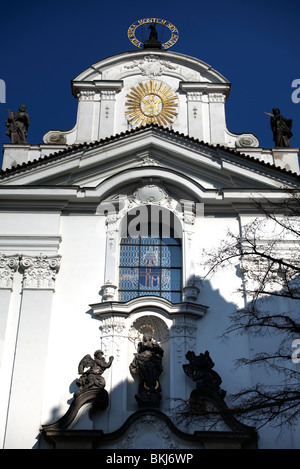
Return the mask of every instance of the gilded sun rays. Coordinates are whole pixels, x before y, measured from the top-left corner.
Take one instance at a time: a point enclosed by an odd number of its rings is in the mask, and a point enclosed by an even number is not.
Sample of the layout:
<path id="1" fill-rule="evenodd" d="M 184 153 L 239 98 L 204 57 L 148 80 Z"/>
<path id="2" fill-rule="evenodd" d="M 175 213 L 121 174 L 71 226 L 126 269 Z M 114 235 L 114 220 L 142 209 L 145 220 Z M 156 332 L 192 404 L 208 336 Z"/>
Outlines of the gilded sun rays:
<path id="1" fill-rule="evenodd" d="M 150 123 L 154 123 L 163 126 L 171 124 L 177 115 L 178 100 L 171 88 L 162 83 L 157 83 L 151 80 L 150 82 L 140 83 L 135 87 L 134 86 L 126 96 L 127 98 L 126 104 L 127 108 L 126 113 L 131 123 L 137 126 L 142 126 Z"/>

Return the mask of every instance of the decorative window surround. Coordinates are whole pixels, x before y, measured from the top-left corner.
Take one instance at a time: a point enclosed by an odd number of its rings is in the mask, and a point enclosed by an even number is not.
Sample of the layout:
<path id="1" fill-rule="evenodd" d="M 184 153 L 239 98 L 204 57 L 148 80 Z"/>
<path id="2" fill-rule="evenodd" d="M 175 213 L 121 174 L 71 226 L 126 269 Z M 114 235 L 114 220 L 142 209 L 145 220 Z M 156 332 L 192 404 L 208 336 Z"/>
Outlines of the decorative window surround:
<path id="1" fill-rule="evenodd" d="M 0 254 L 0 289 L 12 289 L 13 285 L 13 280 L 14 274 L 18 268 L 20 256 L 16 254 L 17 255 L 10 255 Z"/>
<path id="2" fill-rule="evenodd" d="M 41 254 L 38 256 L 33 257 L 31 256 L 24 256 L 21 258 L 20 265 L 24 271 L 23 289 L 47 289 L 54 290 L 55 279 L 60 267 L 60 262 L 61 256 L 48 256 Z"/>
<path id="3" fill-rule="evenodd" d="M 118 298 L 120 246 L 122 221 L 125 215 L 134 208 L 145 205 L 155 205 L 174 213 L 181 227 L 182 235 L 182 292 L 184 296 L 184 301 L 188 301 L 193 302 L 197 300 L 199 289 L 197 285 L 191 285 L 190 279 L 195 277 L 195 270 L 192 245 L 195 241 L 195 223 L 196 219 L 195 210 L 195 203 L 191 201 L 182 199 L 178 201 L 169 196 L 166 190 L 157 178 L 147 178 L 130 195 L 103 202 L 103 207 L 106 204 L 113 209 L 106 217 L 107 222 L 106 239 L 106 253 L 105 282 L 102 288 L 103 294 L 102 301 L 116 301 Z"/>

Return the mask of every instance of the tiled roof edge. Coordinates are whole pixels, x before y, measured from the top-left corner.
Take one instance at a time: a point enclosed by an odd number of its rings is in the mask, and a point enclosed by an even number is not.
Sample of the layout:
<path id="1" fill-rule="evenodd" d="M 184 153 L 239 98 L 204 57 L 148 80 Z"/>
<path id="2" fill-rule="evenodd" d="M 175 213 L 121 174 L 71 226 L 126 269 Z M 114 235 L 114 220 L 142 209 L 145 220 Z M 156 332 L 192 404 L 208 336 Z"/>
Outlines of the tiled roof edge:
<path id="1" fill-rule="evenodd" d="M 290 170 L 285 169 L 246 154 L 220 144 L 213 145 L 193 137 L 191 137 L 177 131 L 154 124 L 147 124 L 147 125 L 135 128 L 106 138 L 91 142 L 85 142 L 69 146 L 61 151 L 52 153 L 31 161 L 25 162 L 4 170 L 0 170 L 0 177 L 4 177 L 21 170 L 25 170 L 55 158 L 59 158 L 67 154 L 73 153 L 78 150 L 91 148 L 108 143 L 144 130 L 151 129 L 151 128 L 159 130 L 200 145 L 210 149 L 218 149 L 223 151 L 259 164 L 261 165 L 283 173 L 290 176 L 296 177 L 300 179 L 300 175 Z"/>

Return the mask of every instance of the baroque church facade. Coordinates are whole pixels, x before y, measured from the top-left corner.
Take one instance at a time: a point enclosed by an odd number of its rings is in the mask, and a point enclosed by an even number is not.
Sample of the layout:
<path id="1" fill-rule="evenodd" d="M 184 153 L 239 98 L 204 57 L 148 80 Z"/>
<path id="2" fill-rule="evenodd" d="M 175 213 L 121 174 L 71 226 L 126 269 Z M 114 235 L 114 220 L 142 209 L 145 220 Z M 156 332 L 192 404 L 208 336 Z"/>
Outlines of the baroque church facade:
<path id="1" fill-rule="evenodd" d="M 226 126 L 225 103 L 230 93 L 230 83 L 218 72 L 201 60 L 151 45 L 142 49 L 123 53 L 101 60 L 84 71 L 72 81 L 72 94 L 78 101 L 77 122 L 71 131 L 50 130 L 40 145 L 5 143 L 3 166 L 0 172 L 0 293 L 1 317 L 0 368 L 1 384 L 0 435 L 3 448 L 191 449 L 212 448 L 268 448 L 275 446 L 272 429 L 261 432 L 227 414 L 226 395 L 258 379 L 248 367 L 235 370 L 235 358 L 251 354 L 251 344 L 247 337 L 233 336 L 228 343 L 219 339 L 235 309 L 244 305 L 245 297 L 238 291 L 243 280 L 234 266 L 205 281 L 205 250 L 213 249 L 224 237 L 228 229 L 238 232 L 254 216 L 252 200 L 266 197 L 281 200 L 285 194 L 282 188 L 299 189 L 298 148 L 261 148 L 258 140 L 252 133 L 234 134 Z M 188 401 L 192 395 L 196 406 L 212 406 L 221 416 L 216 422 L 209 422 L 199 416 L 187 422 L 178 415 L 179 404 Z M 204 389 L 198 378 L 200 368 L 211 385 Z M 287 436 L 286 447 L 292 447 L 292 436 Z"/>

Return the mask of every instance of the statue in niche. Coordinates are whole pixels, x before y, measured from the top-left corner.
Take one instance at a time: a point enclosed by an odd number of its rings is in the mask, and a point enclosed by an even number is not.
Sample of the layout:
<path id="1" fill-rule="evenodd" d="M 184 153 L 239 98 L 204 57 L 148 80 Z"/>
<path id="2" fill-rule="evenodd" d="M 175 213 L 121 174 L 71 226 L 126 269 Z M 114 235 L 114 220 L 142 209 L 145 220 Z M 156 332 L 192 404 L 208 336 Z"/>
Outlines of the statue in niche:
<path id="1" fill-rule="evenodd" d="M 106 369 L 110 367 L 113 361 L 114 357 L 110 356 L 108 362 L 105 361 L 102 350 L 97 350 L 94 354 L 94 359 L 88 354 L 83 357 L 78 366 L 78 372 L 81 376 L 76 380 L 76 384 L 81 389 L 75 393 L 76 396 L 83 392 L 87 390 L 94 389 L 103 390 L 106 384 L 104 377 L 102 375 Z M 85 371 L 86 367 L 89 370 Z"/>
<path id="2" fill-rule="evenodd" d="M 197 357 L 193 351 L 188 351 L 186 357 L 190 364 L 184 364 L 183 367 L 185 374 L 195 382 L 196 382 L 196 393 L 192 392 L 192 394 L 214 394 L 223 399 L 227 393 L 220 388 L 222 381 L 218 373 L 213 370 L 214 364 L 210 356 L 208 350 L 198 356 Z"/>
<path id="3" fill-rule="evenodd" d="M 163 370 L 162 361 L 164 351 L 157 342 L 153 339 L 153 335 L 150 333 L 145 333 L 142 340 L 138 344 L 137 352 L 130 366 L 130 370 L 133 375 L 138 375 L 139 379 L 138 393 L 135 397 L 140 407 L 158 407 L 161 399 L 161 386 L 159 382 L 159 378 Z"/>
<path id="4" fill-rule="evenodd" d="M 5 134 L 11 138 L 11 143 L 16 144 L 20 144 L 27 143 L 26 140 L 28 130 L 30 121 L 29 115 L 26 112 L 26 105 L 21 105 L 18 112 L 14 114 L 13 112 L 9 111 L 9 116 L 6 120 L 6 125 L 8 129 Z"/>
<path id="5" fill-rule="evenodd" d="M 273 134 L 273 139 L 275 143 L 275 147 L 290 147 L 290 139 L 293 135 L 291 131 L 292 125 L 292 119 L 287 119 L 281 116 L 279 108 L 273 108 L 270 120 L 270 123 Z"/>

